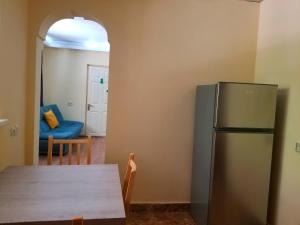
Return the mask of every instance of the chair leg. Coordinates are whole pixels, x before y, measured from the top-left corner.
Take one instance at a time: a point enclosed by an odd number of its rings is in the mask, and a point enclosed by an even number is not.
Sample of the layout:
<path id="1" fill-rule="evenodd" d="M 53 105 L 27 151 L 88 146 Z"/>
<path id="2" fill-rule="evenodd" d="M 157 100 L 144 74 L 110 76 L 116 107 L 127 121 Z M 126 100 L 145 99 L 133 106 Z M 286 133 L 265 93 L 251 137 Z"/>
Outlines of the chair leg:
<path id="1" fill-rule="evenodd" d="M 53 136 L 49 136 L 48 139 L 48 154 L 47 163 L 48 165 L 52 165 L 52 156 L 53 152 L 52 154 L 53 148 Z"/>
<path id="2" fill-rule="evenodd" d="M 89 134 L 88 138 L 87 151 L 87 164 L 91 164 L 91 160 L 92 150 L 92 138 Z"/>
<path id="3" fill-rule="evenodd" d="M 72 225 L 83 225 L 83 217 L 76 217 L 72 219 Z"/>

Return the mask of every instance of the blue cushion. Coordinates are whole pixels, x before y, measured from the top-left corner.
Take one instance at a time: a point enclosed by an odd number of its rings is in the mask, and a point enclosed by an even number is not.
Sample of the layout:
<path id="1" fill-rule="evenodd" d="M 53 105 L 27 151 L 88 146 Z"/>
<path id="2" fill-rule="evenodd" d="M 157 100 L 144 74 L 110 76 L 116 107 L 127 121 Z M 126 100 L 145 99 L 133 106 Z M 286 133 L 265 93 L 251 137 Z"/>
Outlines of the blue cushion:
<path id="1" fill-rule="evenodd" d="M 44 107 L 40 107 L 40 121 L 44 120 L 44 113 L 49 111 L 51 109 L 47 106 L 42 106 Z"/>
<path id="2" fill-rule="evenodd" d="M 48 110 L 52 110 L 56 117 L 59 122 L 62 122 L 64 119 L 57 105 L 53 104 L 52 105 L 48 105 L 46 106 L 40 107 L 40 120 L 44 120 L 44 113 L 50 111 Z"/>
<path id="3" fill-rule="evenodd" d="M 48 136 L 52 136 L 57 139 L 71 139 L 75 138 L 79 136 L 81 132 L 81 130 L 84 124 L 82 122 L 72 121 L 62 121 L 58 127 L 54 129 L 52 129 L 46 132 L 40 132 L 40 139 L 46 140 L 47 138 L 48 140 Z"/>
<path id="4" fill-rule="evenodd" d="M 50 130 L 50 128 L 45 120 L 40 120 L 40 132 L 46 132 Z"/>
<path id="5" fill-rule="evenodd" d="M 47 154 L 48 144 L 48 136 L 52 136 L 57 139 L 73 139 L 78 137 L 79 136 L 84 125 L 82 122 L 72 121 L 65 121 L 57 105 L 47 105 L 49 106 L 44 106 L 40 108 L 40 143 L 39 150 L 40 154 Z M 57 128 L 51 129 L 50 128 L 45 120 L 44 115 L 44 113 L 50 111 L 48 110 L 52 110 L 56 116 L 60 124 Z M 53 152 L 54 154 L 58 154 L 59 150 L 56 145 L 54 145 Z M 64 153 L 66 152 L 66 148 L 64 148 Z"/>
<path id="6" fill-rule="evenodd" d="M 57 118 L 58 121 L 60 122 L 64 121 L 64 119 L 57 105 L 53 104 L 52 105 L 48 105 L 48 106 L 53 112 Z"/>

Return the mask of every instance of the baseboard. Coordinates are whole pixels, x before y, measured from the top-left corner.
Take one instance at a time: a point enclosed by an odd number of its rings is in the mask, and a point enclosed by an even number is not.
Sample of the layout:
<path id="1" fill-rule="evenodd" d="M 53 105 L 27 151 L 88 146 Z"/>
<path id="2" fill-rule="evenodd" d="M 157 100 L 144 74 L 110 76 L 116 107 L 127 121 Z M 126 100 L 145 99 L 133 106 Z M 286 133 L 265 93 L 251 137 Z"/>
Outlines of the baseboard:
<path id="1" fill-rule="evenodd" d="M 167 201 L 159 202 L 161 201 L 131 201 L 131 204 L 142 204 L 149 205 L 147 204 L 154 205 L 160 205 L 164 204 L 166 205 L 187 204 L 191 204 L 191 202 L 183 201 L 179 201 L 181 202 L 177 201 L 175 202 L 169 201 L 165 202 Z"/>
<path id="2" fill-rule="evenodd" d="M 133 203 L 131 204 L 130 205 L 130 210 L 133 212 L 153 211 L 168 212 L 186 212 L 190 210 L 190 203 Z"/>

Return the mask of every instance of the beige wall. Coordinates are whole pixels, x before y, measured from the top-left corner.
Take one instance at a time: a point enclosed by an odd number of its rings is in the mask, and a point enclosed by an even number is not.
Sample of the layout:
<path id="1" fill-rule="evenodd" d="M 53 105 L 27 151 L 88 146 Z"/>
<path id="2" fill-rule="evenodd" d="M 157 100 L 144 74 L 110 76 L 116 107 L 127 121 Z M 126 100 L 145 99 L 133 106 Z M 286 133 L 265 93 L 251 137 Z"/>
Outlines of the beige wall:
<path id="1" fill-rule="evenodd" d="M 44 104 L 57 104 L 59 107 L 65 119 L 85 122 L 87 83 L 87 65 L 96 65 L 109 66 L 109 53 L 105 52 L 88 51 L 52 48 L 45 48 L 43 52 L 43 68 L 44 74 L 43 78 L 44 88 Z M 72 106 L 67 105 L 71 101 Z"/>
<path id="2" fill-rule="evenodd" d="M 33 163 L 33 123 L 34 103 L 35 39 L 39 32 L 42 36 L 47 30 L 47 26 L 40 28 L 41 24 L 52 25 L 48 22 L 66 16 L 84 16 L 102 22 L 107 29 L 111 46 L 108 121 L 107 163 L 119 163 L 123 175 L 128 154 L 131 150 L 136 153 L 138 168 L 138 173 L 133 197 L 135 202 L 188 202 L 190 198 L 191 165 L 192 159 L 195 89 L 197 84 L 212 83 L 220 80 L 227 81 L 253 81 L 256 50 L 257 24 L 259 9 L 258 4 L 234 0 L 203 1 L 195 0 L 130 0 L 126 1 L 114 0 L 107 1 L 103 0 L 54 0 L 48 1 L 30 0 L 29 52 L 28 97 L 27 163 Z"/>
<path id="3" fill-rule="evenodd" d="M 300 1 L 296 0 L 274 0 L 270 1 L 264 1 L 261 6 L 260 20 L 258 42 L 258 48 L 256 74 L 256 82 L 276 83 L 279 84 L 279 106 L 278 110 L 276 146 L 274 154 L 274 167 L 272 179 L 271 198 L 271 212 L 270 217 L 271 221 L 271 225 L 293 225 L 300 224 L 300 213 L 299 215 L 300 201 L 299 193 L 300 187 L 300 154 L 295 152 L 296 141 L 300 141 L 300 61 Z"/>
<path id="4" fill-rule="evenodd" d="M 0 0 L 0 118 L 9 118 L 9 126 L 0 127 L 0 170 L 9 165 L 24 164 L 25 140 L 25 127 L 26 87 L 25 83 L 26 75 L 26 62 L 27 28 L 27 0 Z M 17 136 L 13 137 L 10 137 L 9 130 L 10 126 L 14 126 L 19 125 L 19 130 Z"/>

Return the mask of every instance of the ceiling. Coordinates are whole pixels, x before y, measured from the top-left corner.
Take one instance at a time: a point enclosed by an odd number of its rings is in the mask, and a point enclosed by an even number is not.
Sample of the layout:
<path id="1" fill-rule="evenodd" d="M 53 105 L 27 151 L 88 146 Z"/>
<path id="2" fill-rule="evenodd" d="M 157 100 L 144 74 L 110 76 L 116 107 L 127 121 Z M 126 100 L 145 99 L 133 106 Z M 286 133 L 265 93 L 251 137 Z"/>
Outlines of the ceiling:
<path id="1" fill-rule="evenodd" d="M 46 36 L 45 45 L 50 47 L 61 48 L 78 49 L 83 50 L 102 51 L 109 52 L 110 46 L 105 28 L 96 22 L 90 20 L 86 20 L 81 17 L 76 17 L 72 19 L 66 19 L 60 20 L 52 25 L 49 29 Z"/>

